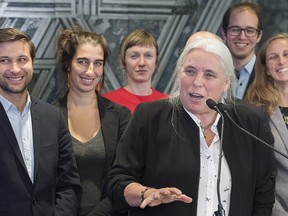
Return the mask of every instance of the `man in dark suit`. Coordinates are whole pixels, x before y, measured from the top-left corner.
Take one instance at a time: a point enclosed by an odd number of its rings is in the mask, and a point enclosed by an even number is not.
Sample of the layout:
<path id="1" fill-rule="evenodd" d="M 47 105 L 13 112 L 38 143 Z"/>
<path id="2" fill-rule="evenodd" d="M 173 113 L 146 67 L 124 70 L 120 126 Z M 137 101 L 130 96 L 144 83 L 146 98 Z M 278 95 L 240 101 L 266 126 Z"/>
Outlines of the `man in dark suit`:
<path id="1" fill-rule="evenodd" d="M 77 216 L 80 199 L 81 189 L 79 176 L 72 151 L 71 140 L 65 121 L 60 110 L 53 106 L 31 97 L 27 89 L 32 78 L 35 55 L 35 48 L 29 36 L 25 33 L 13 28 L 8 28 L 4 29 L 0 29 L 0 150 L 0 215 L 11 216 L 21 215 L 26 216 Z"/>

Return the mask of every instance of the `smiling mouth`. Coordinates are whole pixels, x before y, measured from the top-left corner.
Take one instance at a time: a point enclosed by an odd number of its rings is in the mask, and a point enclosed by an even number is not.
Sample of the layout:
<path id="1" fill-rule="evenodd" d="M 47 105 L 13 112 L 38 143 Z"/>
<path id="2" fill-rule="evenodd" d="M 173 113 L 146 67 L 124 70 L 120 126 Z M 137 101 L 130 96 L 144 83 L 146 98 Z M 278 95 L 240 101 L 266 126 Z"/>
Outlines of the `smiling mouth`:
<path id="1" fill-rule="evenodd" d="M 288 72 L 288 67 L 286 68 L 277 69 L 276 72 L 283 73 Z"/>
<path id="2" fill-rule="evenodd" d="M 8 80 L 13 81 L 21 81 L 24 77 L 25 76 L 21 76 L 19 77 L 6 77 Z"/>
<path id="3" fill-rule="evenodd" d="M 238 47 L 242 47 L 240 48 L 248 46 L 248 43 L 239 42 L 235 42 L 235 45 Z"/>
<path id="4" fill-rule="evenodd" d="M 89 78 L 85 78 L 81 77 L 82 80 L 86 82 L 93 82 L 94 79 Z"/>

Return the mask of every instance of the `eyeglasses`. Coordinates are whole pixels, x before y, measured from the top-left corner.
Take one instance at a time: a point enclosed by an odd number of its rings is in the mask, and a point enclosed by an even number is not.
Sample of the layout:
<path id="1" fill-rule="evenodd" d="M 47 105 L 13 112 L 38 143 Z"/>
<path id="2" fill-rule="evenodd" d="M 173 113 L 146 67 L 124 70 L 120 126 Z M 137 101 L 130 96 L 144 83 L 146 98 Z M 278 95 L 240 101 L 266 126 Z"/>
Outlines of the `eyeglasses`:
<path id="1" fill-rule="evenodd" d="M 232 26 L 227 28 L 227 32 L 232 36 L 236 36 L 240 35 L 242 31 L 244 31 L 246 36 L 249 37 L 255 37 L 258 33 L 261 30 L 251 27 L 243 28 L 236 26 Z"/>

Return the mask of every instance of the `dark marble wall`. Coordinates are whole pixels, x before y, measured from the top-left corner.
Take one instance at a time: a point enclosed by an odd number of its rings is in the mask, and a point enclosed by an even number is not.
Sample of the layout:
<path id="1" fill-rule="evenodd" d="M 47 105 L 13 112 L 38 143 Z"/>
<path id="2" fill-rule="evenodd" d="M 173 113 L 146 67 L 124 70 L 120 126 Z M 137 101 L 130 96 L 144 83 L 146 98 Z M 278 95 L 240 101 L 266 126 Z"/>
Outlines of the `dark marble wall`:
<path id="1" fill-rule="evenodd" d="M 56 0 L 52 1 L 48 0 L 24 2 L 20 0 L 0 0 L 0 27 L 15 27 L 27 32 L 31 36 L 33 41 L 37 47 L 37 56 L 33 81 L 30 87 L 32 95 L 50 102 L 55 99 L 57 95 L 65 89 L 65 83 L 57 66 L 55 61 L 56 43 L 56 38 L 60 30 L 76 25 L 80 25 L 86 28 L 102 34 L 107 38 L 110 46 L 111 52 L 106 70 L 106 79 L 105 86 L 108 91 L 118 88 L 122 85 L 123 77 L 122 69 L 119 62 L 118 53 L 119 44 L 124 36 L 133 29 L 141 27 L 151 32 L 157 40 L 160 50 L 160 60 L 158 68 L 153 78 L 153 86 L 159 90 L 168 93 L 174 80 L 173 71 L 177 59 L 187 39 L 191 34 L 200 30 L 207 30 L 219 34 L 223 14 L 230 5 L 242 1 L 224 0 L 151 0 L 144 1 L 140 0 L 136 0 L 128 4 L 126 0 L 72 0 L 68 2 L 65 0 Z M 263 20 L 264 34 L 260 45 L 269 37 L 273 34 L 280 31 L 288 32 L 288 4 L 287 0 L 279 0 L 273 4 L 268 0 L 249 1 L 260 4 L 263 9 Z"/>
<path id="2" fill-rule="evenodd" d="M 278 0 L 277 2 L 273 2 L 269 0 L 259 0 L 258 2 L 262 7 L 262 12 L 263 32 L 263 37 L 261 42 L 260 45 L 271 36 L 276 33 L 281 32 L 288 32 L 288 1 L 286 0 Z"/>

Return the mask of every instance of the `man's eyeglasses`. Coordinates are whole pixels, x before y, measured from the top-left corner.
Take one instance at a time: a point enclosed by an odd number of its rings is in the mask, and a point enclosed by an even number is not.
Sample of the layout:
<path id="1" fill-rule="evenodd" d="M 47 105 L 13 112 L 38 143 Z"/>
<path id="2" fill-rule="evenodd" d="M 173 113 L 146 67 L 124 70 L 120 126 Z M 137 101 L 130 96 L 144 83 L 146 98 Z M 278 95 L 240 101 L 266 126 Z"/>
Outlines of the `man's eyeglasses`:
<path id="1" fill-rule="evenodd" d="M 242 31 L 244 31 L 246 36 L 249 37 L 255 37 L 258 33 L 261 30 L 251 27 L 243 28 L 236 26 L 232 26 L 227 28 L 227 32 L 232 36 L 236 36 L 240 35 Z"/>

